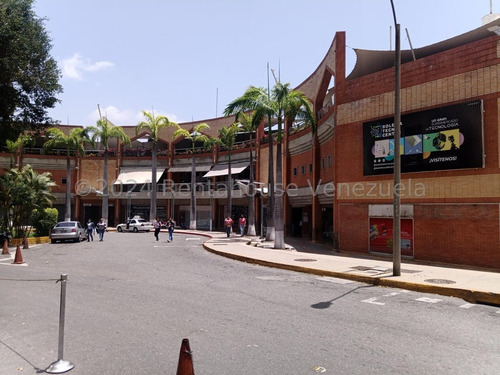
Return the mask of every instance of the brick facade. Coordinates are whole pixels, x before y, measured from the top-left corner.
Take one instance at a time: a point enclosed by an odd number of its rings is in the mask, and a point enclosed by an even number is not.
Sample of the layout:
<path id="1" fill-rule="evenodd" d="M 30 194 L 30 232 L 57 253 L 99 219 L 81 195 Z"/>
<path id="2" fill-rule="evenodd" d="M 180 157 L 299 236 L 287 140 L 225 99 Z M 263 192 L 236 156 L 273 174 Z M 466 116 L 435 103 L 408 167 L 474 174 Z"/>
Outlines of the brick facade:
<path id="1" fill-rule="evenodd" d="M 417 50 L 417 59 L 404 61 L 402 65 L 401 108 L 404 115 L 479 99 L 483 104 L 484 168 L 402 173 L 403 196 L 400 202 L 408 208 L 408 214 L 413 221 L 413 258 L 420 261 L 439 262 L 500 269 L 500 82 L 500 38 L 484 27 L 435 45 Z M 295 185 L 300 192 L 298 196 L 284 198 L 285 234 L 300 235 L 315 241 L 332 241 L 332 250 L 370 253 L 370 213 L 392 204 L 393 174 L 365 176 L 363 165 L 363 123 L 394 116 L 395 86 L 393 62 L 377 71 L 365 71 L 345 77 L 345 32 L 338 32 L 324 58 L 313 73 L 296 88 L 308 96 L 318 116 L 318 126 L 316 135 L 309 129 L 299 129 L 284 138 L 283 151 L 284 185 Z M 89 156 L 72 162 L 72 181 L 85 180 L 95 189 L 102 188 L 103 161 L 101 156 Z M 150 158 L 123 155 L 119 145 L 114 145 L 118 153 L 109 162 L 109 178 L 112 182 L 123 168 L 149 168 Z M 263 124 L 257 131 L 255 180 L 266 183 L 268 179 L 269 144 L 259 142 L 265 138 Z M 24 155 L 21 159 L 39 166 L 41 170 L 49 170 L 58 181 L 65 178 L 65 158 L 40 155 L 36 157 Z M 191 155 L 175 155 L 174 148 L 177 141 L 172 138 L 173 128 L 162 130 L 160 137 L 168 151 L 158 159 L 163 168 L 186 163 L 178 163 Z M 206 135 L 217 136 L 219 129 L 234 122 L 234 116 L 180 124 L 188 132 L 198 123 L 205 122 L 211 127 Z M 200 193 L 199 207 L 213 204 L 212 213 L 213 219 L 222 223 L 225 200 L 213 202 Z M 100 198 L 94 193 L 78 196 L 74 203 L 76 215 L 82 216 L 84 204 L 99 204 Z M 188 196 L 178 196 L 175 201 L 162 197 L 162 203 L 168 212 L 189 204 Z M 195 155 L 201 164 L 218 162 L 218 153 Z M 119 197 L 113 200 L 115 217 L 123 216 L 124 199 Z M 10 155 L 3 153 L 0 157 L 0 170 L 8 168 Z M 260 202 L 256 200 L 256 226 L 260 227 Z M 137 137 L 134 126 L 123 127 L 132 139 Z M 233 151 L 234 161 L 241 155 L 249 149 Z M 331 196 L 325 186 L 328 182 L 335 188 Z M 239 198 L 237 205 L 245 205 L 246 199 Z M 62 194 L 65 190 L 59 186 L 57 193 Z M 136 204 L 149 204 L 144 199 Z M 304 226 L 298 231 L 299 220 Z M 78 195 L 78 191 L 73 188 L 72 193 Z"/>

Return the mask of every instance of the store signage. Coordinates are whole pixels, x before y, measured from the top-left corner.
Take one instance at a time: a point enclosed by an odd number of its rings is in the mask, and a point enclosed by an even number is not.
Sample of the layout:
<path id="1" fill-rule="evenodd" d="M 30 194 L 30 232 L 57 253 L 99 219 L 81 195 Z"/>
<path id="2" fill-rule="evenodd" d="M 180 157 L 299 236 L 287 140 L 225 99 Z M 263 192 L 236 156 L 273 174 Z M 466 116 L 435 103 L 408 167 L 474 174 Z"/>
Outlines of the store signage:
<path id="1" fill-rule="evenodd" d="M 401 165 L 401 172 L 416 172 L 455 169 L 476 168 L 484 168 L 483 137 L 483 104 L 481 100 L 464 103 L 403 115 L 401 119 L 401 138 L 400 143 Z M 363 123 L 364 175 L 392 174 L 394 166 L 394 118 L 387 118 L 379 120 Z"/>

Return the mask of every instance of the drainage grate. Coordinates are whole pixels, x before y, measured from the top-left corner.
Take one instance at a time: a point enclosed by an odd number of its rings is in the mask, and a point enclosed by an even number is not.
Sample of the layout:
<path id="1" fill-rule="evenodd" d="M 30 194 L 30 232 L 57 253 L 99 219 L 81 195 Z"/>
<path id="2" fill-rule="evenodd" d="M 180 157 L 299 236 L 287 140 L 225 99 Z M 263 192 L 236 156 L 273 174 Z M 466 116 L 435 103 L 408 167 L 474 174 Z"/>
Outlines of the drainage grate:
<path id="1" fill-rule="evenodd" d="M 455 281 L 443 279 L 427 279 L 423 281 L 436 284 L 452 284 L 456 283 Z"/>
<path id="2" fill-rule="evenodd" d="M 367 271 L 372 269 L 372 267 L 360 266 L 354 266 L 349 268 L 355 269 L 361 271 Z"/>
<path id="3" fill-rule="evenodd" d="M 313 262 L 318 260 L 315 259 L 295 259 L 295 261 L 302 262 Z"/>

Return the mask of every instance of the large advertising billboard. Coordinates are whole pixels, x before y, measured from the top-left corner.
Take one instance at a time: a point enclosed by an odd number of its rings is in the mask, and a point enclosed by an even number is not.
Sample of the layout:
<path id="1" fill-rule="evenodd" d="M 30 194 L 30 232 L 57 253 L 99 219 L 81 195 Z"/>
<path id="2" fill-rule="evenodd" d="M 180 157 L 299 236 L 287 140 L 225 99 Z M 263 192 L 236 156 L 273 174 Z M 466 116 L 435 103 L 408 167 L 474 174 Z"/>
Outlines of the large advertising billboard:
<path id="1" fill-rule="evenodd" d="M 401 137 L 400 142 L 401 172 L 414 172 L 471 168 L 480 168 L 484 166 L 483 143 L 483 104 L 481 100 L 467 102 L 409 114 L 401 115 Z M 363 123 L 364 175 L 392 174 L 394 166 L 394 117 Z"/>

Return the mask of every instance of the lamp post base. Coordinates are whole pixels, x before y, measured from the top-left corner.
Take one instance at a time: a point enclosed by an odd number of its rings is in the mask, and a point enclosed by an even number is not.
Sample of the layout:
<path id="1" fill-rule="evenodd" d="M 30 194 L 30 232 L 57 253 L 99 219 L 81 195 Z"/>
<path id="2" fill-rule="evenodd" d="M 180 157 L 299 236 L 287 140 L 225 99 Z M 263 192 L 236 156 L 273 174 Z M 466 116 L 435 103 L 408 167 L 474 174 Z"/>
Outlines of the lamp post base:
<path id="1" fill-rule="evenodd" d="M 73 369 L 75 366 L 74 364 L 68 361 L 63 359 L 60 359 L 50 365 L 45 371 L 50 374 L 55 374 L 64 373 L 69 371 Z"/>

